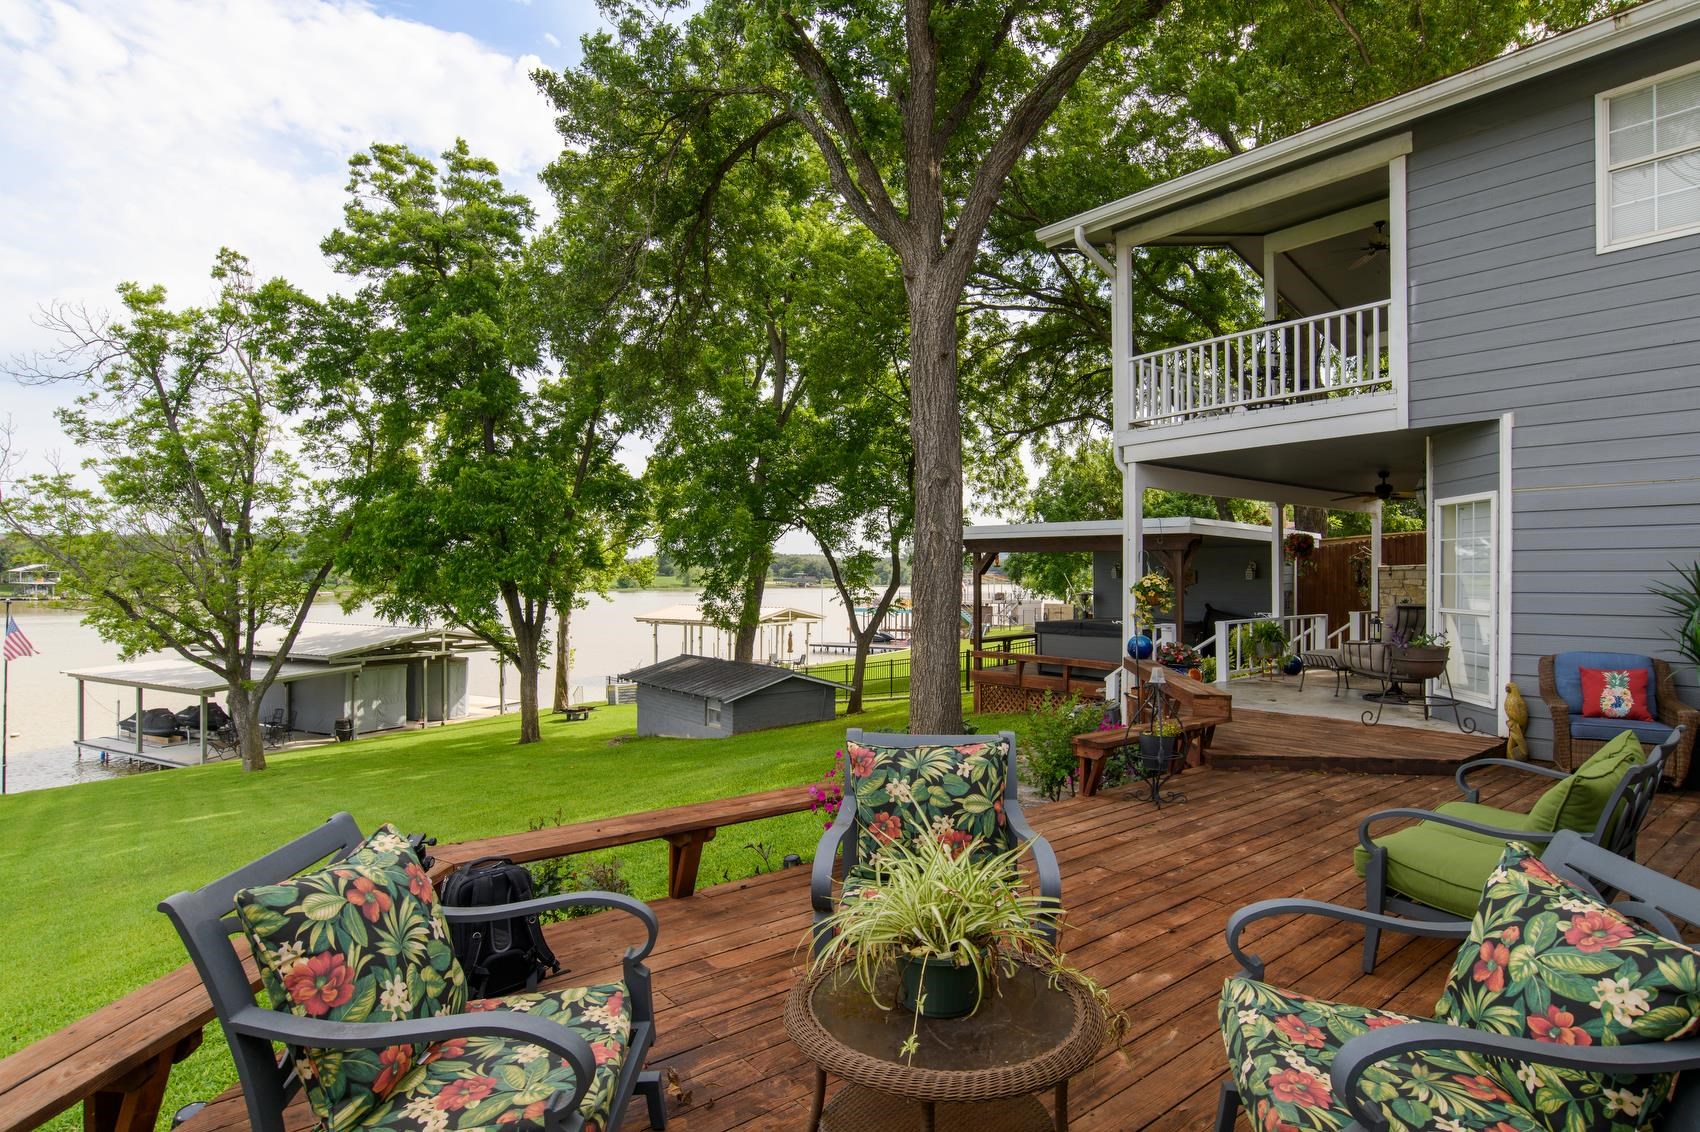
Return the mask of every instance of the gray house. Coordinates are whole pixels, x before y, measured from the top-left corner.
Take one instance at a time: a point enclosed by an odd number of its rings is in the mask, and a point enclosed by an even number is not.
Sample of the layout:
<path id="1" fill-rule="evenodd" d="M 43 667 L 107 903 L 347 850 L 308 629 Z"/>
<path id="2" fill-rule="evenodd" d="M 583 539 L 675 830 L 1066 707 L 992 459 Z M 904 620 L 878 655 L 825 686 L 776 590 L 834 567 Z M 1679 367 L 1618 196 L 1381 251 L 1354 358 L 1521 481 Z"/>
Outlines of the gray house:
<path id="1" fill-rule="evenodd" d="M 637 684 L 638 735 L 693 738 L 720 738 L 766 728 L 834 719 L 836 691 L 843 685 L 781 667 L 685 654 L 624 674 L 619 678 Z"/>
<path id="2" fill-rule="evenodd" d="M 1076 248 L 1113 279 L 1114 443 L 1124 475 L 1123 561 L 1139 561 L 1145 487 L 1373 512 L 1392 494 L 1420 500 L 1430 528 L 1427 618 L 1453 641 L 1451 678 L 1458 694 L 1499 716 L 1507 680 L 1519 682 L 1535 713 L 1530 735 L 1541 754 L 1552 732 L 1535 692 L 1539 657 L 1571 648 L 1662 654 L 1667 621 L 1646 586 L 1700 555 L 1700 23 L 1695 0 L 1658 0 L 1040 229 L 1046 245 Z M 1232 248 L 1264 298 L 1263 326 L 1143 354 L 1131 339 L 1134 258 L 1162 244 Z"/>

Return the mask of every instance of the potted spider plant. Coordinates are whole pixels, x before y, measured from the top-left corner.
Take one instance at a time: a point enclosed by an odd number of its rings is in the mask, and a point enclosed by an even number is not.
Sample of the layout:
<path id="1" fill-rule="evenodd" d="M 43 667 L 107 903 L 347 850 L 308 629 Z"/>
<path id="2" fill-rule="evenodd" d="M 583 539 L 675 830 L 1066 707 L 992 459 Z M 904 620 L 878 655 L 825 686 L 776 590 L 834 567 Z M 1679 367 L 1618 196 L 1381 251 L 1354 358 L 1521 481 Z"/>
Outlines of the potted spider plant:
<path id="1" fill-rule="evenodd" d="M 1288 638 L 1280 623 L 1273 620 L 1261 620 L 1250 625 L 1248 636 L 1253 656 L 1260 661 L 1270 661 L 1281 655 L 1288 647 Z"/>
<path id="2" fill-rule="evenodd" d="M 917 1020 L 902 1051 L 911 1056 L 916 1047 L 919 1018 L 948 1019 L 973 1015 L 1001 977 L 1013 974 L 1017 961 L 1033 963 L 1056 980 L 1066 975 L 1080 980 L 1089 988 L 1113 1025 L 1118 1017 L 1102 988 L 1068 965 L 1043 930 L 1048 921 L 1061 917 L 1056 901 L 1027 891 L 1017 869 L 1024 845 L 997 853 L 985 852 L 982 838 L 927 836 L 888 844 L 871 863 L 877 880 L 862 888 L 822 923 L 827 941 L 810 960 L 811 973 L 842 966 L 883 1010 L 909 1010 Z M 896 967 L 896 992 L 891 1002 L 881 1001 L 880 976 Z"/>

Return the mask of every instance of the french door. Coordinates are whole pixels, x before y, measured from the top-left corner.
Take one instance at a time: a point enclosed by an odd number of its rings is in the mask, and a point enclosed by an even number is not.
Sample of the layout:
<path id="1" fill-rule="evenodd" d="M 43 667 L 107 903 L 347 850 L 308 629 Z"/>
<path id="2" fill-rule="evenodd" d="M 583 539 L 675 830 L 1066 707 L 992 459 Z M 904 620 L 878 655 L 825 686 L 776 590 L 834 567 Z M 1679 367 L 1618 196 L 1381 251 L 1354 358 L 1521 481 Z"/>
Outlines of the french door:
<path id="1" fill-rule="evenodd" d="M 1497 492 L 1437 500 L 1438 536 L 1435 540 L 1434 570 L 1437 629 L 1447 637 L 1451 647 L 1448 672 L 1456 697 L 1490 707 L 1496 703 L 1497 682 L 1498 581 Z"/>

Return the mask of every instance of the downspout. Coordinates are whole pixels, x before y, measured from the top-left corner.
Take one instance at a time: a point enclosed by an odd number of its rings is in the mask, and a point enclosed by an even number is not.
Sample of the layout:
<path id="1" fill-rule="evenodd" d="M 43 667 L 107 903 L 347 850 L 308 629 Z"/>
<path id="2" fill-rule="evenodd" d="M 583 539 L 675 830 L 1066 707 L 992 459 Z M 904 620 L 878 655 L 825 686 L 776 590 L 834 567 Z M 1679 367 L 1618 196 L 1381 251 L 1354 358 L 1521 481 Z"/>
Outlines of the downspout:
<path id="1" fill-rule="evenodd" d="M 1073 237 L 1076 248 L 1107 277 L 1113 279 L 1115 275 L 1114 265 L 1086 239 L 1084 226 L 1078 224 L 1073 230 Z"/>

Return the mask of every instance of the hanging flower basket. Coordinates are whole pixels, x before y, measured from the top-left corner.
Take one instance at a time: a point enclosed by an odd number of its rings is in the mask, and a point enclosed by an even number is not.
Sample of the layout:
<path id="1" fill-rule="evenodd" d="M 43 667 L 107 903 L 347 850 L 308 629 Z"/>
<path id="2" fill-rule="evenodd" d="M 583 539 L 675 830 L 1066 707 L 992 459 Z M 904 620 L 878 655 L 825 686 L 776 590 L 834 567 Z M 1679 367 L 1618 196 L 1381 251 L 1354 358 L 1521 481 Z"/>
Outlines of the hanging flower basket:
<path id="1" fill-rule="evenodd" d="M 1284 541 L 1284 548 L 1289 558 L 1302 561 L 1311 557 L 1316 548 L 1316 540 L 1311 534 L 1304 532 L 1294 532 L 1287 535 Z"/>
<path id="2" fill-rule="evenodd" d="M 1172 607 L 1174 598 L 1173 585 L 1167 575 L 1155 570 L 1139 578 L 1130 588 L 1135 604 L 1145 618 L 1151 618 L 1158 612 Z"/>

